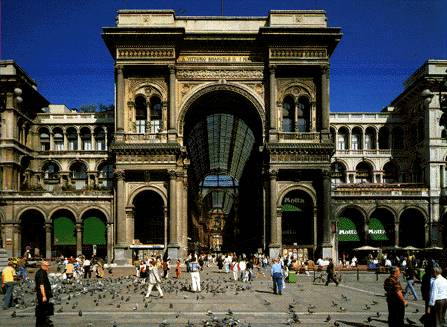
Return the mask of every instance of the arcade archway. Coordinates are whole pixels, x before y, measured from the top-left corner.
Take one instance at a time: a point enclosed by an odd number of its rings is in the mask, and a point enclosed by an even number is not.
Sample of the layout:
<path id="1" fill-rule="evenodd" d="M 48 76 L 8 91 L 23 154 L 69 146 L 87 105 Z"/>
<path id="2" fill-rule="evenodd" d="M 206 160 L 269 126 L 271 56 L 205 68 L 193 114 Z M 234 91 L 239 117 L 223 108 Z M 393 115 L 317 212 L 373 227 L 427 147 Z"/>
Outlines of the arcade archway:
<path id="1" fill-rule="evenodd" d="M 263 241 L 262 158 L 257 150 L 262 143 L 262 122 L 254 105 L 245 97 L 235 92 L 226 90 L 213 90 L 199 97 L 189 108 L 185 116 L 184 137 L 191 163 L 188 172 L 188 206 L 189 210 L 188 225 L 188 233 L 191 240 L 190 247 L 212 249 L 218 239 L 218 248 L 223 251 L 242 249 L 248 252 L 263 246 Z"/>
<path id="2" fill-rule="evenodd" d="M 97 257 L 104 258 L 107 256 L 107 219 L 101 211 L 96 209 L 93 209 L 88 211 L 83 215 L 82 219 L 83 223 L 82 234 L 82 253 L 88 257 L 91 257 L 94 253 Z"/>
<path id="3" fill-rule="evenodd" d="M 163 200 L 159 194 L 153 191 L 142 191 L 136 195 L 133 201 L 134 209 L 134 239 L 137 243 L 149 245 L 150 244 L 165 245 L 165 229 L 164 206 Z"/>
<path id="4" fill-rule="evenodd" d="M 395 218 L 393 214 L 390 210 L 383 208 L 378 208 L 371 213 L 368 223 L 368 244 L 372 246 L 379 247 L 391 247 L 395 245 Z"/>
<path id="5" fill-rule="evenodd" d="M 425 218 L 423 214 L 419 210 L 412 208 L 403 211 L 400 217 L 399 224 L 399 246 L 404 247 L 408 246 L 412 246 L 420 248 L 424 248 L 426 244 L 425 241 Z"/>
<path id="6" fill-rule="evenodd" d="M 356 248 L 365 245 L 365 230 L 364 226 L 365 218 L 362 212 L 358 208 L 351 207 L 343 210 L 338 217 L 337 222 L 337 237 L 339 258 L 344 255 L 351 257 L 354 248 Z"/>
<path id="7" fill-rule="evenodd" d="M 75 257 L 77 253 L 76 244 L 76 227 L 75 218 L 71 211 L 63 209 L 55 212 L 52 216 L 53 227 L 52 232 L 53 239 L 52 246 L 52 257 L 63 255 L 66 257 L 71 256 Z"/>
<path id="8" fill-rule="evenodd" d="M 46 244 L 45 223 L 45 219 L 42 213 L 36 210 L 32 209 L 28 210 L 21 214 L 20 218 L 21 240 L 21 256 L 28 247 L 32 255 L 39 255 L 44 257 L 46 252 Z"/>

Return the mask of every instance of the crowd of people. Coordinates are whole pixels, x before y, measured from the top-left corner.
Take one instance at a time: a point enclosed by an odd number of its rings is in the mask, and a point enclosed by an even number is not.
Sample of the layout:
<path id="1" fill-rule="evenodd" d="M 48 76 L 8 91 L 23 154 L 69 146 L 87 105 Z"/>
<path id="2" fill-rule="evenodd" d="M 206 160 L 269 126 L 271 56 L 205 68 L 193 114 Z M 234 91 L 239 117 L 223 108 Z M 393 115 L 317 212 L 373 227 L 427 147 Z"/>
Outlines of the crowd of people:
<path id="1" fill-rule="evenodd" d="M 297 273 L 309 274 L 311 270 L 326 270 L 325 286 L 332 282 L 337 286 L 341 282 L 336 277 L 336 265 L 332 258 L 318 259 L 315 263 L 311 260 L 300 261 L 293 253 L 271 259 L 267 256 L 262 254 L 249 255 L 232 253 L 213 255 L 192 253 L 183 259 L 176 259 L 175 264 L 167 255 L 146 257 L 135 264 L 136 276 L 141 279 L 141 283 L 147 285 L 146 297 L 152 296 L 152 289 L 156 288 L 159 297 L 163 298 L 162 280 L 170 277 L 171 266 L 176 271 L 172 278 L 180 279 L 183 268 L 190 277 L 190 292 L 202 292 L 200 272 L 210 266 L 216 267 L 220 272 L 228 274 L 236 281 L 244 283 L 254 280 L 259 273 L 270 273 L 273 292 L 278 295 L 282 295 L 286 286 L 285 281 L 292 270 Z M 390 272 L 390 276 L 384 281 L 384 288 L 386 295 L 389 313 L 388 318 L 389 326 L 404 326 L 405 308 L 409 301 L 418 301 L 422 297 L 425 303 L 425 312 L 421 320 L 425 326 L 443 326 L 445 313 L 447 308 L 447 281 L 442 275 L 442 270 L 436 261 L 425 258 L 420 259 L 413 254 L 408 254 L 404 256 L 390 256 L 385 253 L 379 257 L 368 256 L 369 260 L 380 266 L 386 267 Z M 67 282 L 81 278 L 104 278 L 104 261 L 96 257 L 88 258 L 80 254 L 77 258 L 61 256 L 56 262 L 57 270 Z M 43 260 L 40 268 L 35 275 L 36 293 L 37 297 L 36 308 L 37 325 L 49 325 L 51 289 L 49 285 L 47 274 L 49 263 Z M 26 264 L 22 261 L 11 258 L 6 268 L 2 271 L 3 305 L 4 310 L 14 306 L 13 291 L 16 280 L 29 278 L 26 269 Z M 341 261 L 337 267 L 346 268 Z M 416 286 L 416 282 L 421 284 L 420 292 Z M 406 281 L 406 286 L 402 287 L 401 280 Z"/>

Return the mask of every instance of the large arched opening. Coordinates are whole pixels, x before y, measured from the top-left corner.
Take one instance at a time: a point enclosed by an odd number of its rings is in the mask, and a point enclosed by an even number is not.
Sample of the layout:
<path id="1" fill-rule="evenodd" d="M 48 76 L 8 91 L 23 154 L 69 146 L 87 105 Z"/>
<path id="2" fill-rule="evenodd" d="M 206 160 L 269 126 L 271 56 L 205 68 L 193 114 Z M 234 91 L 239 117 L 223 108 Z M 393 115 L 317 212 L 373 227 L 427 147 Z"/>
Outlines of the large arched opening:
<path id="1" fill-rule="evenodd" d="M 44 257 L 46 252 L 46 242 L 45 223 L 45 219 L 43 215 L 40 211 L 34 209 L 30 209 L 22 213 L 20 217 L 21 245 L 21 250 L 22 254 L 27 250 L 25 249 L 30 249 L 30 253 L 34 256 L 40 256 Z"/>
<path id="2" fill-rule="evenodd" d="M 395 218 L 393 213 L 389 210 L 385 208 L 378 208 L 374 210 L 370 216 L 368 223 L 368 244 L 375 247 L 393 247 L 395 244 Z"/>
<path id="3" fill-rule="evenodd" d="M 52 257 L 54 257 L 62 255 L 66 257 L 73 256 L 75 257 L 77 253 L 76 244 L 76 225 L 75 218 L 72 212 L 66 209 L 62 209 L 57 211 L 53 214 L 51 218 L 53 223 L 52 236 L 53 241 L 52 244 Z"/>
<path id="4" fill-rule="evenodd" d="M 107 256 L 107 220 L 103 212 L 99 210 L 95 209 L 91 209 L 84 213 L 82 217 L 83 226 L 82 231 L 82 253 L 88 257 L 91 257 L 94 253 L 97 257 L 104 258 Z"/>
<path id="5" fill-rule="evenodd" d="M 216 89 L 198 97 L 189 107 L 184 118 L 184 142 L 187 147 L 191 163 L 188 170 L 188 205 L 189 209 L 188 226 L 188 235 L 191 241 L 188 247 L 210 249 L 226 251 L 244 249 L 251 252 L 263 246 L 262 158 L 258 149 L 262 142 L 262 122 L 259 114 L 253 103 L 246 97 L 234 91 Z"/>
<path id="6" fill-rule="evenodd" d="M 421 248 L 425 248 L 425 218 L 423 214 L 418 209 L 410 208 L 403 211 L 400 216 L 399 225 L 399 246 L 403 247 L 410 246 Z"/>
<path id="7" fill-rule="evenodd" d="M 282 241 L 283 249 L 288 250 L 285 252 L 297 252 L 299 258 L 313 258 L 313 254 L 316 248 L 315 235 L 315 226 L 314 207 L 313 200 L 307 192 L 300 190 L 292 190 L 285 195 L 281 204 L 282 228 Z"/>
<path id="8" fill-rule="evenodd" d="M 338 253 L 340 258 L 344 256 L 346 258 L 352 257 L 355 254 L 353 250 L 364 245 L 365 245 L 365 230 L 364 226 L 365 218 L 363 213 L 357 208 L 353 207 L 350 207 L 343 210 L 339 215 L 337 219 L 337 233 Z"/>
<path id="9" fill-rule="evenodd" d="M 165 245 L 165 229 L 164 206 L 163 198 L 155 191 L 146 190 L 138 193 L 133 200 L 134 210 L 134 239 L 136 243 L 148 245 Z"/>

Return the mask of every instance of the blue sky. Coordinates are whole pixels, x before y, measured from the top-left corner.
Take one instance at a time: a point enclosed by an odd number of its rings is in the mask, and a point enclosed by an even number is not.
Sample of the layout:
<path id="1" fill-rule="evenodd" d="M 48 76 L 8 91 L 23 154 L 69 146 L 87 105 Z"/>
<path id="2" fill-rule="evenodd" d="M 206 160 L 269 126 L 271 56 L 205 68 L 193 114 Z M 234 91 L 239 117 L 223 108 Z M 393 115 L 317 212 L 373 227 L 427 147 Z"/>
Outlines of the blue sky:
<path id="1" fill-rule="evenodd" d="M 329 26 L 342 28 L 344 36 L 331 58 L 331 111 L 379 111 L 393 100 L 403 89 L 402 82 L 428 58 L 447 59 L 447 0 L 260 0 L 230 1 L 224 0 L 224 14 L 230 16 L 267 16 L 270 9 L 322 9 L 327 11 Z M 77 108 L 81 105 L 96 103 L 113 104 L 113 61 L 101 38 L 101 27 L 114 26 L 117 9 L 173 9 L 182 15 L 221 15 L 221 0 L 186 0 L 182 1 L 160 0 L 143 1 L 139 0 L 1 0 L 1 59 L 13 59 L 37 82 L 40 92 L 52 103 L 62 103 L 71 108 Z"/>

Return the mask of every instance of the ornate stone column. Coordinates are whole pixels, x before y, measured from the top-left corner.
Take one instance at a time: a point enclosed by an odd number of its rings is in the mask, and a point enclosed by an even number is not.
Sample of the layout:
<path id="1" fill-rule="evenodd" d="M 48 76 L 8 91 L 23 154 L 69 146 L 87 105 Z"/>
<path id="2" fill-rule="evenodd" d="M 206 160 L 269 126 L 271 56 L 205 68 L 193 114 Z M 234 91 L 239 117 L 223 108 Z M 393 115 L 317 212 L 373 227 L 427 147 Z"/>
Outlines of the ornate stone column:
<path id="1" fill-rule="evenodd" d="M 46 241 L 46 245 L 45 258 L 50 259 L 51 259 L 52 255 L 51 246 L 52 248 L 52 223 L 45 223 L 45 229 Z M 42 252 L 41 254 L 43 254 Z"/>
<path id="2" fill-rule="evenodd" d="M 49 131 L 50 147 L 50 151 L 53 151 L 54 149 L 54 138 L 53 131 L 51 130 Z"/>
<path id="3" fill-rule="evenodd" d="M 398 221 L 397 220 L 394 226 L 395 243 L 393 244 L 397 247 L 398 247 L 400 243 L 399 236 L 399 226 L 400 222 Z"/>
<path id="4" fill-rule="evenodd" d="M 68 151 L 69 150 L 68 147 L 68 141 L 67 136 L 66 129 L 64 129 L 63 132 L 64 151 Z"/>
<path id="5" fill-rule="evenodd" d="M 83 228 L 82 227 L 82 223 L 76 223 L 76 254 L 78 255 L 82 254 L 82 232 Z"/>
<path id="6" fill-rule="evenodd" d="M 175 95 L 176 93 L 175 89 L 176 85 L 176 77 L 175 66 L 170 64 L 169 69 L 169 102 L 168 115 L 169 120 L 168 137 L 168 141 L 172 142 L 175 141 L 176 131 L 176 99 Z"/>
<path id="7" fill-rule="evenodd" d="M 126 244 L 132 244 L 134 239 L 135 239 L 134 228 L 134 208 L 133 206 L 129 206 L 125 208 L 125 215 L 126 235 Z"/>
<path id="8" fill-rule="evenodd" d="M 169 173 L 170 180 L 169 181 L 169 234 L 168 255 L 172 258 L 177 258 L 178 254 L 179 247 L 178 236 L 178 231 L 177 208 L 177 174 L 175 170 L 171 170 Z"/>
<path id="9" fill-rule="evenodd" d="M 126 232 L 127 228 L 126 223 L 126 218 L 125 205 L 126 201 L 125 178 L 125 170 L 116 170 L 115 173 L 116 188 L 115 197 L 116 201 L 115 216 L 115 226 L 117 242 L 114 248 L 114 258 L 116 263 L 120 264 L 124 264 L 128 263 L 130 256 L 128 249 L 127 237 Z"/>
<path id="10" fill-rule="evenodd" d="M 331 203 L 331 178 L 330 171 L 324 170 L 323 169 L 322 174 L 323 192 L 321 201 L 322 211 L 322 220 L 323 224 L 322 233 L 322 245 L 321 243 L 322 251 L 322 257 L 329 257 L 332 255 L 331 232 Z"/>
<path id="11" fill-rule="evenodd" d="M 108 222 L 106 227 L 107 229 L 107 262 L 109 263 L 113 261 L 113 247 L 114 243 L 113 232 L 113 224 Z"/>
<path id="12" fill-rule="evenodd" d="M 14 256 L 19 257 L 24 253 L 22 253 L 21 244 L 21 240 L 20 235 L 21 229 L 19 224 L 14 224 L 13 227 L 13 250 Z"/>
<path id="13" fill-rule="evenodd" d="M 122 134 L 124 133 L 125 115 L 125 87 L 123 69 L 123 65 L 116 65 L 115 72 L 116 70 L 116 128 L 116 133 Z"/>
<path id="14" fill-rule="evenodd" d="M 183 195 L 182 202 L 183 200 L 182 213 L 181 219 L 182 223 L 182 226 L 180 238 L 181 242 L 180 255 L 181 256 L 183 257 L 187 255 L 188 247 L 187 241 L 188 231 L 188 207 L 187 203 L 188 191 L 188 186 L 186 168 L 183 175 L 183 181 L 182 185 L 183 191 Z"/>
<path id="15" fill-rule="evenodd" d="M 278 171 L 273 169 L 269 171 L 270 191 L 270 233 L 269 256 L 272 258 L 276 257 L 280 254 L 281 240 L 281 230 L 280 221 L 278 221 L 277 208 L 277 177 Z"/>
<path id="16" fill-rule="evenodd" d="M 276 77 L 275 73 L 276 67 L 275 65 L 270 65 L 269 70 L 270 75 L 269 76 L 269 89 L 270 95 L 269 93 L 270 101 L 269 105 L 270 109 L 270 114 L 269 118 L 270 122 L 269 141 L 277 141 L 277 117 L 276 94 L 276 87 L 277 89 Z"/>
<path id="17" fill-rule="evenodd" d="M 329 132 L 329 114 L 330 110 L 329 103 L 329 65 L 323 65 L 325 66 L 321 66 L 321 98 L 322 106 L 321 117 L 322 127 L 321 125 L 322 132 Z"/>

